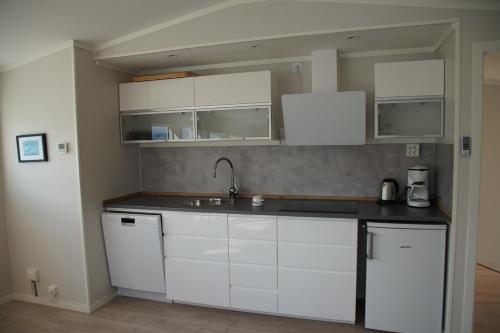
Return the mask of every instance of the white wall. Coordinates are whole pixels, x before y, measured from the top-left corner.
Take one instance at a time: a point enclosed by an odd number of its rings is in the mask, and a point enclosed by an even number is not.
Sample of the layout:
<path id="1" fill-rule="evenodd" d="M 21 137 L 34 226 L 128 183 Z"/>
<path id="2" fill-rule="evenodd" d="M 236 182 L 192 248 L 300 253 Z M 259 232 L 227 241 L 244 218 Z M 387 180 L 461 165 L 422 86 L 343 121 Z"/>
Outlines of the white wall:
<path id="1" fill-rule="evenodd" d="M 8 244 L 5 222 L 2 187 L 0 181 L 0 305 L 5 301 L 9 300 L 12 290 L 11 285 L 10 264 Z"/>
<path id="2" fill-rule="evenodd" d="M 96 66 L 90 53 L 86 50 L 75 48 L 75 59 L 77 90 L 78 140 L 85 236 L 86 250 L 86 259 L 89 275 L 90 304 L 94 307 L 109 298 L 112 291 L 110 283 L 101 225 L 100 215 L 103 200 L 139 191 L 138 149 L 137 145 L 121 145 L 120 140 L 118 94 L 118 84 L 129 79 L 128 75 Z"/>
<path id="3" fill-rule="evenodd" d="M 40 268 L 39 299 L 43 300 L 48 296 L 47 287 L 51 284 L 59 284 L 59 299 L 77 309 L 83 309 L 88 302 L 87 296 L 84 266 L 82 224 L 78 173 L 73 65 L 73 52 L 71 48 L 53 54 L 21 67 L 2 73 L 0 77 L 0 142 L 2 150 L 1 160 L 3 164 L 4 206 L 10 254 L 13 296 L 24 297 L 31 295 L 30 284 L 26 277 L 26 269 L 34 266 Z M 47 133 L 48 162 L 28 163 L 17 162 L 16 135 L 30 133 Z M 66 154 L 58 153 L 56 144 L 62 142 L 69 142 L 70 152 Z"/>
<path id="4" fill-rule="evenodd" d="M 498 209 L 499 201 L 498 190 L 500 187 L 500 177 L 498 173 L 500 169 L 500 150 L 497 148 L 500 141 L 500 84 L 496 85 L 485 85 L 483 88 L 483 108 L 482 131 L 481 168 L 480 193 L 480 203 L 478 228 L 477 259 L 478 263 L 500 272 L 500 244 L 497 239 L 500 234 L 500 220 L 498 216 Z"/>

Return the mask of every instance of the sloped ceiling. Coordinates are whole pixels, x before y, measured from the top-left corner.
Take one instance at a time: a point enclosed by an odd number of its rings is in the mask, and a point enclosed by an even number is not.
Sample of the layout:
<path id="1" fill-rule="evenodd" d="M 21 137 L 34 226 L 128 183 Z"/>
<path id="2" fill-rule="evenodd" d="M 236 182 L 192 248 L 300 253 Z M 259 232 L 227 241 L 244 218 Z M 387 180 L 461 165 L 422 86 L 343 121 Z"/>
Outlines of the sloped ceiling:
<path id="1" fill-rule="evenodd" d="M 148 27 L 169 20 L 221 3 L 227 0 L 42 0 L 0 0 L 0 67 L 10 66 L 28 59 L 69 40 L 77 40 L 92 46 L 96 46 L 104 42 Z"/>

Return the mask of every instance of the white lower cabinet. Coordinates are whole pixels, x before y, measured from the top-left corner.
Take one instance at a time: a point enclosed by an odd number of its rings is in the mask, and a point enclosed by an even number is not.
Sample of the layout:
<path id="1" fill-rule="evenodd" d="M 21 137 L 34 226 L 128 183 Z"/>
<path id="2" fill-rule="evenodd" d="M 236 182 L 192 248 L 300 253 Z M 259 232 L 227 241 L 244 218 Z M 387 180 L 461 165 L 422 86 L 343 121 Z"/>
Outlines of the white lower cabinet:
<path id="1" fill-rule="evenodd" d="M 229 307 L 229 264 L 226 262 L 214 262 L 202 260 L 198 260 L 178 258 L 166 258 L 166 275 L 167 297 L 175 301 L 177 301 L 223 307 Z"/>
<path id="2" fill-rule="evenodd" d="M 270 313 L 277 313 L 277 290 L 266 290 L 262 289 L 246 288 L 242 287 L 232 286 L 231 289 L 231 307 L 237 309 L 261 312 Z"/>
<path id="3" fill-rule="evenodd" d="M 167 212 L 163 214 L 167 297 L 175 301 L 231 308 L 239 310 L 351 323 L 355 322 L 357 242 L 357 220 L 345 219 L 212 214 Z"/>
<path id="4" fill-rule="evenodd" d="M 356 285 L 356 273 L 352 272 L 338 272 L 323 270 L 316 270 L 285 268 L 280 267 L 278 271 L 279 299 L 279 313 L 281 314 L 312 318 L 346 322 L 355 322 Z"/>
<path id="5" fill-rule="evenodd" d="M 276 227 L 276 216 L 229 215 L 228 219 L 229 239 L 230 286 L 231 307 L 236 309 L 269 313 L 277 313 L 278 292 L 277 287 L 277 250 Z"/>
<path id="6" fill-rule="evenodd" d="M 165 237 L 165 269 L 167 297 L 175 301 L 221 307 L 230 307 L 229 281 L 228 241 L 227 234 L 227 214 L 207 214 L 193 213 L 167 212 L 163 214 Z"/>
<path id="7" fill-rule="evenodd" d="M 355 323 L 356 298 L 357 226 L 357 220 L 301 217 L 278 217 L 278 310 L 279 314 L 318 319 Z"/>

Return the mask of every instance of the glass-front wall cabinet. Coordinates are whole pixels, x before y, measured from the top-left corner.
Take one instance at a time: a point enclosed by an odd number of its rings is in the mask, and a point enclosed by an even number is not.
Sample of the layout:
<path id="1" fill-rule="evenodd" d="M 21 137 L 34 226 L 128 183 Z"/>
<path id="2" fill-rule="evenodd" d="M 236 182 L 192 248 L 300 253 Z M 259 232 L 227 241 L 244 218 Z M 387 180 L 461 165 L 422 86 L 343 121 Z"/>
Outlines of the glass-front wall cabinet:
<path id="1" fill-rule="evenodd" d="M 270 123 L 271 113 L 271 106 L 264 106 L 262 107 L 246 107 L 224 108 L 214 108 L 200 109 L 196 110 L 197 124 L 197 140 L 221 140 L 256 139 L 271 139 Z"/>
<path id="2" fill-rule="evenodd" d="M 120 117 L 121 125 L 121 138 L 122 142 L 159 142 L 194 141 L 194 133 L 193 110 L 187 110 L 185 111 L 159 111 L 128 113 L 121 113 Z"/>
<path id="3" fill-rule="evenodd" d="M 443 116 L 443 98 L 435 99 L 411 100 L 376 101 L 375 137 L 379 138 L 390 137 L 438 137 L 443 136 L 444 121 Z"/>

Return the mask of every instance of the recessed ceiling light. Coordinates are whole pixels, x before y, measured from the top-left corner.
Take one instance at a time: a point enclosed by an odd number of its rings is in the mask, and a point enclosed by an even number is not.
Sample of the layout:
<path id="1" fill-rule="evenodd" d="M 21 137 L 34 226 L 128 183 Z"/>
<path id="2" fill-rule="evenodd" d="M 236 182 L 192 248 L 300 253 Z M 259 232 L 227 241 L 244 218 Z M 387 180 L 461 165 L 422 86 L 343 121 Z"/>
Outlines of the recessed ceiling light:
<path id="1" fill-rule="evenodd" d="M 175 54 L 170 54 L 166 57 L 171 58 L 175 58 L 178 56 Z"/>
<path id="2" fill-rule="evenodd" d="M 347 40 L 358 40 L 360 37 L 357 35 L 348 35 L 344 38 Z"/>
<path id="3" fill-rule="evenodd" d="M 259 44 L 254 44 L 249 47 L 251 48 L 255 48 L 253 49 L 257 48 L 261 48 L 263 46 Z"/>

